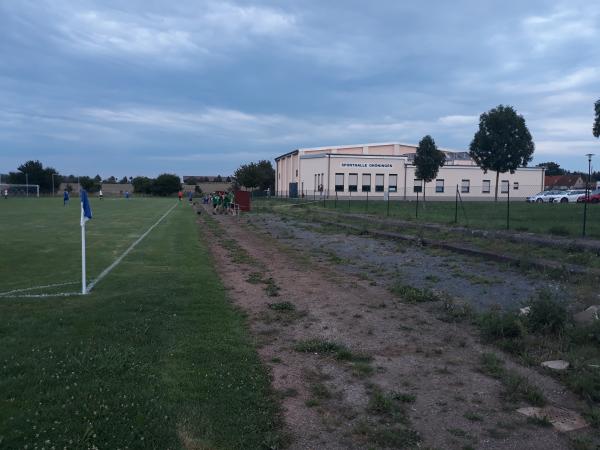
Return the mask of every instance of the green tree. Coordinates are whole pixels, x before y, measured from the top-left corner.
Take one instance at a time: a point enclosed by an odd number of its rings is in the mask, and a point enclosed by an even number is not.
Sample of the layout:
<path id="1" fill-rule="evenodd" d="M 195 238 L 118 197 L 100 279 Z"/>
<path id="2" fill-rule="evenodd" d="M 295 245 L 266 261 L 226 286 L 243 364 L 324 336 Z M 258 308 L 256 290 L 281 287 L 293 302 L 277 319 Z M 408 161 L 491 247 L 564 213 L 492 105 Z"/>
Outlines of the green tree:
<path id="1" fill-rule="evenodd" d="M 257 188 L 261 190 L 265 190 L 269 188 L 273 190 L 275 178 L 275 172 L 270 161 L 262 160 L 257 163 L 252 162 L 248 164 L 241 165 L 235 172 L 233 177 L 236 184 L 252 189 Z"/>
<path id="2" fill-rule="evenodd" d="M 480 115 L 479 129 L 475 134 L 470 146 L 469 154 L 484 171 L 492 170 L 496 172 L 495 198 L 497 202 L 499 174 L 507 172 L 514 173 L 519 167 L 526 166 L 531 160 L 535 147 L 530 133 L 522 116 L 517 114 L 511 106 L 500 105 Z"/>
<path id="3" fill-rule="evenodd" d="M 259 187 L 259 180 L 258 173 L 257 164 L 253 162 L 250 163 L 241 165 L 234 173 L 234 178 L 238 184 L 247 188 L 252 189 Z"/>
<path id="4" fill-rule="evenodd" d="M 170 174 L 161 174 L 153 181 L 151 189 L 151 193 L 155 195 L 166 196 L 170 195 L 177 192 L 181 189 L 181 181 L 178 175 Z"/>
<path id="5" fill-rule="evenodd" d="M 416 167 L 415 173 L 416 177 L 424 181 L 425 185 L 436 177 L 440 169 L 444 164 L 446 160 L 445 154 L 437 148 L 434 140 L 430 135 L 426 135 L 419 143 L 415 154 L 414 163 Z M 425 201 L 425 193 L 426 189 L 424 189 L 423 198 Z"/>
<path id="6" fill-rule="evenodd" d="M 91 178 L 87 176 L 81 176 L 79 179 L 79 183 L 81 187 L 87 191 L 89 193 L 94 193 L 99 191 L 101 187 L 101 186 L 100 182 L 95 179 L 97 178 Z"/>
<path id="7" fill-rule="evenodd" d="M 56 170 L 51 167 L 44 168 L 43 164 L 38 160 L 30 160 L 21 165 L 17 168 L 18 172 L 10 172 L 8 178 L 8 183 L 19 184 L 29 183 L 31 185 L 39 185 L 40 189 L 40 192 L 52 192 L 52 185 L 54 181 L 54 189 L 59 187 L 61 182 L 61 178 Z"/>
<path id="8" fill-rule="evenodd" d="M 127 177 L 125 175 L 119 182 L 119 184 L 125 184 L 129 183 L 129 181 Z"/>
<path id="9" fill-rule="evenodd" d="M 595 112 L 595 118 L 593 128 L 593 134 L 596 138 L 600 138 L 600 99 L 595 102 L 594 106 Z"/>
<path id="10" fill-rule="evenodd" d="M 141 176 L 133 178 L 132 183 L 135 193 L 144 194 L 151 194 L 152 192 L 153 180 L 147 177 Z"/>
<path id="11" fill-rule="evenodd" d="M 551 162 L 544 162 L 536 165 L 536 167 L 543 167 L 546 169 L 544 174 L 550 176 L 565 175 L 566 171 L 560 167 L 558 163 L 549 161 Z"/>

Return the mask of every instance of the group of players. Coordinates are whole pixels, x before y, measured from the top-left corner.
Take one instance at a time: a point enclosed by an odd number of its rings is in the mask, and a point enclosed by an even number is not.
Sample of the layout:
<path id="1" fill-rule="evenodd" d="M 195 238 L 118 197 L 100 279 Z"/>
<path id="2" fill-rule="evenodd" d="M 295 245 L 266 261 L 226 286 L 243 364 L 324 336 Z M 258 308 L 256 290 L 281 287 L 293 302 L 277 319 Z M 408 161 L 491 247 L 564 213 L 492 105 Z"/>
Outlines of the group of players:
<path id="1" fill-rule="evenodd" d="M 231 191 L 229 192 L 215 192 L 205 196 L 204 201 L 205 204 L 212 204 L 213 210 L 213 214 L 228 214 L 235 215 L 235 194 Z"/>

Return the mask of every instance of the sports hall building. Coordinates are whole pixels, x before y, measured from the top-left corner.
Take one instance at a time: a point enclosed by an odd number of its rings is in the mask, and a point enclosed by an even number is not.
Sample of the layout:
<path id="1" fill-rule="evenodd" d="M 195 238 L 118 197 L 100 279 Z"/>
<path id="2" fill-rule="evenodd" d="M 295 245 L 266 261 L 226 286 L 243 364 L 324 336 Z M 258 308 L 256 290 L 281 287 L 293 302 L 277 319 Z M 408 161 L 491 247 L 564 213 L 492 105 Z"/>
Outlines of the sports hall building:
<path id="1" fill-rule="evenodd" d="M 470 158 L 467 152 L 459 152 L 441 149 L 446 155 L 446 163 L 440 169 L 436 179 L 425 185 L 415 174 L 414 156 L 418 146 L 398 143 L 366 144 L 298 149 L 276 157 L 276 187 L 277 195 L 288 197 L 336 197 L 341 198 L 387 197 L 399 199 L 411 199 L 416 197 L 418 192 L 425 193 L 428 198 L 441 200 L 455 199 L 457 189 L 463 199 L 479 200 L 494 199 L 496 172 L 490 171 L 486 173 Z M 521 199 L 544 190 L 544 168 L 522 167 L 513 174 L 500 172 L 498 190 L 499 196 Z"/>

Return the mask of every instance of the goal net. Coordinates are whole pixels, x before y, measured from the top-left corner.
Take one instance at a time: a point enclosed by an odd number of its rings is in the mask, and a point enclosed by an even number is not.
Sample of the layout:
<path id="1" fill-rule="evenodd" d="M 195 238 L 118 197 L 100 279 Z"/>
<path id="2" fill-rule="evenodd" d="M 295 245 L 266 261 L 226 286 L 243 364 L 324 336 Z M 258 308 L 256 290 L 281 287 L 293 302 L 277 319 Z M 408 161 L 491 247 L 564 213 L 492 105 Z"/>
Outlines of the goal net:
<path id="1" fill-rule="evenodd" d="M 39 197 L 39 185 L 35 184 L 10 184 L 0 183 L 0 193 L 3 198 L 6 192 L 9 197 L 13 197 L 17 196 L 22 197 Z"/>

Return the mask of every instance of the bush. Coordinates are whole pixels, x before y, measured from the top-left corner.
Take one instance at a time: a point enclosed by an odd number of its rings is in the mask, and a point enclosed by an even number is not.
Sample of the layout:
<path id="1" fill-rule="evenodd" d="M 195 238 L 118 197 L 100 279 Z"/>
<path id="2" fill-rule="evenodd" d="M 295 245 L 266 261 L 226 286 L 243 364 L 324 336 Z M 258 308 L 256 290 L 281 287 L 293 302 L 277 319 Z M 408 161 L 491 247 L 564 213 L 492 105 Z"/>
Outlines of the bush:
<path id="1" fill-rule="evenodd" d="M 522 337 L 525 333 L 525 328 L 520 317 L 515 313 L 511 312 L 503 313 L 499 311 L 492 311 L 481 315 L 479 322 L 480 329 L 483 337 L 488 340 L 507 339 L 514 339 Z"/>
<path id="2" fill-rule="evenodd" d="M 591 324 L 577 327 L 573 328 L 570 334 L 570 337 L 573 343 L 580 344 L 592 344 L 600 346 L 600 320 L 596 320 Z"/>
<path id="3" fill-rule="evenodd" d="M 549 292 L 541 292 L 536 299 L 534 299 L 530 305 L 530 312 L 527 317 L 527 321 L 528 327 L 531 331 L 552 334 L 557 334 L 563 331 L 568 321 L 568 313 L 565 305 L 557 300 Z"/>

